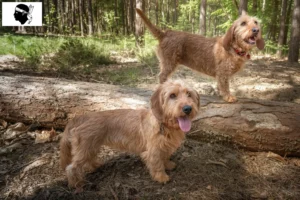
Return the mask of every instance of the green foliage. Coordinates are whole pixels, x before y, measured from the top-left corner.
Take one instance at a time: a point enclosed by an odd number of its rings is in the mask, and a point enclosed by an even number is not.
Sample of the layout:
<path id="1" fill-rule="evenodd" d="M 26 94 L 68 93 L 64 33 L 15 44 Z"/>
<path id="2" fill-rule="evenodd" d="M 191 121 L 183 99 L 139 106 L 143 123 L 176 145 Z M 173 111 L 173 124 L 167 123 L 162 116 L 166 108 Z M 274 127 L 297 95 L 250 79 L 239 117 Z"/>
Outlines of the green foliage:
<path id="1" fill-rule="evenodd" d="M 110 59 L 109 53 L 102 45 L 92 43 L 91 40 L 77 39 L 71 39 L 66 40 L 60 47 L 58 51 L 55 55 L 52 60 L 52 66 L 57 68 L 59 71 L 67 73 L 68 72 L 80 69 L 86 70 L 92 67 L 94 67 L 102 64 L 106 65 L 115 62 Z"/>
<path id="2" fill-rule="evenodd" d="M 59 38 L 40 37 L 24 36 L 16 36 L 8 34 L 1 37 L 0 38 L 0 55 L 4 55 L 9 54 L 15 55 L 25 60 L 25 64 L 31 68 L 35 68 L 40 64 L 42 56 L 56 51 L 61 43 L 62 43 L 63 39 Z"/>

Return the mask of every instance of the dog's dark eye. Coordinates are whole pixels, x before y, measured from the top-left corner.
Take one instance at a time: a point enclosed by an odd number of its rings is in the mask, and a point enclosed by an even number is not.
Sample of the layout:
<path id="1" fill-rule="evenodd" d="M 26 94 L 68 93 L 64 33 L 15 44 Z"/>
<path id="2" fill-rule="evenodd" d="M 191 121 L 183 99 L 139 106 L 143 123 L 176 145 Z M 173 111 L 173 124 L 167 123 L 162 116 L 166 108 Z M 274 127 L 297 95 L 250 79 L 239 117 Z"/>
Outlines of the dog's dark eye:
<path id="1" fill-rule="evenodd" d="M 176 98 L 176 94 L 172 93 L 170 96 L 171 100 L 172 99 Z"/>
<path id="2" fill-rule="evenodd" d="M 242 22 L 241 25 L 241 26 L 245 26 L 246 24 L 246 22 Z"/>
<path id="3" fill-rule="evenodd" d="M 259 23 L 256 21 L 253 22 L 257 25 Z"/>
<path id="4" fill-rule="evenodd" d="M 187 92 L 187 96 L 190 97 L 191 97 L 191 93 L 189 92 Z"/>

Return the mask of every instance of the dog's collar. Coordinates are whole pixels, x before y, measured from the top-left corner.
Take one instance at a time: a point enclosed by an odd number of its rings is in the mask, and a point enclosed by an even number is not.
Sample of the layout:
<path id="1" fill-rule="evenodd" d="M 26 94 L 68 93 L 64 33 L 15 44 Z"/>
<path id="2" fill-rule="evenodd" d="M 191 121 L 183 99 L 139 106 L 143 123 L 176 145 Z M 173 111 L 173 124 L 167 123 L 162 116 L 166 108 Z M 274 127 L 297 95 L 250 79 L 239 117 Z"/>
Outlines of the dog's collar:
<path id="1" fill-rule="evenodd" d="M 246 56 L 248 60 L 249 58 L 250 60 L 251 55 L 250 57 L 250 54 L 245 51 L 239 51 L 238 49 L 234 48 L 233 48 L 237 55 L 238 55 L 242 57 Z"/>

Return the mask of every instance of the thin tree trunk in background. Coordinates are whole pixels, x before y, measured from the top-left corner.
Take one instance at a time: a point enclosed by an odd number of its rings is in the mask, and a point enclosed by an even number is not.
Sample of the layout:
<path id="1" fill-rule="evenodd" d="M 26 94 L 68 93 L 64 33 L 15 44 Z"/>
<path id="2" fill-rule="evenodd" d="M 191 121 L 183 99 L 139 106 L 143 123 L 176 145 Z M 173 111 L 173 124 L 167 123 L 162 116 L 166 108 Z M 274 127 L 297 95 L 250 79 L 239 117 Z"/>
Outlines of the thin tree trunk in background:
<path id="1" fill-rule="evenodd" d="M 61 14 L 60 14 L 61 16 L 61 20 L 62 32 L 65 33 L 65 25 L 66 21 L 65 18 L 66 20 L 65 15 L 65 0 L 62 0 L 61 3 L 61 7 L 62 5 L 61 10 Z"/>
<path id="2" fill-rule="evenodd" d="M 176 25 L 177 19 L 177 0 L 173 0 L 173 26 Z"/>
<path id="3" fill-rule="evenodd" d="M 58 32 L 56 31 L 58 28 L 58 11 L 57 13 L 58 5 L 58 0 L 53 0 L 53 3 L 54 9 L 52 23 L 52 31 L 56 33 Z"/>
<path id="4" fill-rule="evenodd" d="M 93 21 L 92 8 L 92 4 L 91 0 L 88 0 L 88 34 L 90 37 L 93 33 Z"/>
<path id="5" fill-rule="evenodd" d="M 51 27 L 49 23 L 51 22 L 49 22 L 50 20 L 49 21 L 50 13 L 50 5 L 49 0 L 47 0 L 47 11 L 48 19 L 47 28 L 48 28 L 47 32 L 50 31 L 48 32 L 52 32 Z"/>
<path id="6" fill-rule="evenodd" d="M 252 9 L 255 16 L 257 14 L 258 8 L 257 0 L 253 0 L 253 9 Z"/>
<path id="7" fill-rule="evenodd" d="M 158 22 L 159 9 L 159 5 L 158 0 L 156 0 L 155 5 L 155 23 L 158 27 L 159 21 Z"/>
<path id="8" fill-rule="evenodd" d="M 195 12 L 196 11 L 192 10 L 191 19 L 192 29 L 192 33 L 193 33 L 197 32 L 195 30 Z"/>
<path id="9" fill-rule="evenodd" d="M 280 31 L 278 40 L 278 44 L 277 57 L 282 57 L 282 49 L 281 49 L 283 45 L 284 37 L 285 24 L 286 18 L 287 4 L 287 0 L 282 0 L 282 6 L 281 10 L 282 8 L 280 23 Z"/>
<path id="10" fill-rule="evenodd" d="M 135 23 L 134 14 L 135 13 L 134 6 L 134 0 L 130 0 L 129 10 L 130 20 L 130 31 L 131 33 L 135 33 L 135 25 L 134 21 Z"/>
<path id="11" fill-rule="evenodd" d="M 292 13 L 291 14 L 292 10 L 292 6 L 293 0 L 289 0 L 289 3 L 287 11 L 287 15 L 285 23 L 286 24 L 284 32 L 284 38 L 283 45 L 287 45 L 287 40 L 290 23 L 290 19 L 293 17 L 291 17 Z"/>
<path id="12" fill-rule="evenodd" d="M 269 39 L 270 39 L 275 42 L 277 38 L 276 35 L 278 31 L 277 23 L 274 22 L 277 22 L 278 20 L 279 4 L 279 0 L 273 0 L 274 4 L 273 9 L 272 20 L 271 20 L 273 23 L 270 23 L 270 32 Z"/>
<path id="13" fill-rule="evenodd" d="M 243 14 L 242 13 L 242 11 L 243 11 L 247 12 L 248 10 L 247 6 L 248 8 L 248 0 L 240 0 L 239 11 L 239 15 Z"/>
<path id="14" fill-rule="evenodd" d="M 80 30 L 81 36 L 84 36 L 84 32 L 83 21 L 83 14 L 82 1 L 84 0 L 79 0 L 79 11 L 80 25 Z"/>
<path id="15" fill-rule="evenodd" d="M 167 11 L 166 9 L 167 17 L 166 15 L 166 20 L 169 25 L 170 21 L 170 8 L 168 0 L 167 0 L 166 7 Z"/>
<path id="16" fill-rule="evenodd" d="M 266 6 L 266 0 L 263 0 L 262 10 L 264 13 Z"/>
<path id="17" fill-rule="evenodd" d="M 72 29 L 71 29 L 73 34 L 75 33 L 75 29 L 74 31 L 76 23 L 74 22 L 76 21 L 75 18 L 75 9 L 74 0 L 72 0 L 70 1 L 71 5 L 71 19 Z"/>
<path id="18" fill-rule="evenodd" d="M 206 9 L 207 5 L 206 0 L 202 0 L 201 2 L 200 9 L 200 17 L 199 21 L 200 21 L 199 33 L 204 36 L 206 36 Z"/>
<path id="19" fill-rule="evenodd" d="M 125 11 L 126 9 L 124 5 L 125 5 L 126 1 L 124 0 L 122 1 L 121 2 L 121 9 L 122 7 L 121 12 L 122 26 L 122 31 L 123 35 L 126 35 L 126 24 Z"/>
<path id="20" fill-rule="evenodd" d="M 147 4 L 148 6 L 148 16 L 150 19 L 151 13 L 152 4 L 151 6 L 151 0 L 148 0 Z"/>
<path id="21" fill-rule="evenodd" d="M 136 44 L 136 46 L 141 47 L 145 46 L 144 45 L 144 29 L 143 22 L 140 16 L 136 13 L 135 28 Z M 144 4 L 143 0 L 136 0 L 136 8 L 138 8 L 142 10 L 143 10 L 143 2 Z"/>
<path id="22" fill-rule="evenodd" d="M 233 2 L 235 5 L 237 9 L 238 10 L 239 10 L 239 6 L 237 0 L 233 0 Z"/>
<path id="23" fill-rule="evenodd" d="M 115 29 L 115 33 L 118 34 L 119 30 L 118 31 L 119 27 L 119 23 L 118 8 L 118 0 L 116 0 L 114 1 L 115 5 L 114 7 L 114 11 L 115 17 L 114 15 L 115 27 L 114 25 Z"/>
<path id="24" fill-rule="evenodd" d="M 164 9 L 165 5 L 164 7 L 164 0 L 161 0 L 161 6 L 160 7 L 161 11 L 160 9 L 161 13 L 161 19 L 162 17 L 161 21 L 162 21 L 164 26 L 162 27 L 165 27 L 165 15 L 164 11 L 165 13 Z"/>
<path id="25" fill-rule="evenodd" d="M 42 23 L 44 25 L 40 27 L 42 31 L 40 32 L 42 32 L 46 31 L 44 30 L 45 26 L 44 27 L 45 21 L 45 0 L 40 1 L 42 2 Z"/>
<path id="26" fill-rule="evenodd" d="M 300 0 L 294 0 L 294 11 L 293 11 L 291 36 L 289 48 L 288 61 L 290 62 L 294 62 L 298 63 L 299 55 L 300 34 Z"/>

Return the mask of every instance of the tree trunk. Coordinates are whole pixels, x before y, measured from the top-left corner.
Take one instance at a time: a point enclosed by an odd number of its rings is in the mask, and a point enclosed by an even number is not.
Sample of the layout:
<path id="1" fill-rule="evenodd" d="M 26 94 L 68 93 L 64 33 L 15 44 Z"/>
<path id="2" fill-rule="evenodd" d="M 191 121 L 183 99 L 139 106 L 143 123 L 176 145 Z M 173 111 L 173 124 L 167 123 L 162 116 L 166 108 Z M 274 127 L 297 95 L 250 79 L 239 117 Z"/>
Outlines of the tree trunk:
<path id="1" fill-rule="evenodd" d="M 152 90 L 133 88 L 95 83 L 81 82 L 63 79 L 26 76 L 2 76 L 0 78 L 0 118 L 9 122 L 22 122 L 48 128 L 62 129 L 66 126 L 67 121 L 77 115 L 92 111 L 97 111 L 122 108 L 138 108 L 147 106 Z M 300 105 L 292 103 L 254 100 L 240 99 L 239 102 L 232 104 L 224 102 L 217 97 L 207 96 L 201 95 L 201 108 L 198 116 L 193 125 L 193 130 L 186 136 L 200 140 L 206 140 L 210 142 L 218 142 L 229 143 L 247 149 L 257 151 L 272 151 L 284 155 L 300 156 Z"/>
<path id="2" fill-rule="evenodd" d="M 79 0 L 79 12 L 80 24 L 80 28 L 81 36 L 84 36 L 84 32 L 83 21 L 83 10 L 82 1 L 84 0 Z"/>
<path id="3" fill-rule="evenodd" d="M 135 13 L 134 6 L 134 0 L 129 0 L 129 13 L 130 19 L 129 23 L 130 25 L 130 29 L 131 33 L 135 33 L 135 25 L 134 21 L 135 23 L 135 17 L 134 19 L 135 14 L 133 13 Z"/>
<path id="4" fill-rule="evenodd" d="M 253 0 L 253 5 L 252 9 L 254 14 L 257 15 L 258 7 L 258 5 L 257 0 Z"/>
<path id="5" fill-rule="evenodd" d="M 159 12 L 159 5 L 158 0 L 156 0 L 155 5 L 155 23 L 158 27 L 159 22 L 158 18 Z"/>
<path id="6" fill-rule="evenodd" d="M 200 24 L 199 33 L 204 36 L 206 35 L 206 6 L 207 8 L 206 0 L 202 0 L 201 2 L 200 11 L 200 20 L 199 18 Z"/>
<path id="7" fill-rule="evenodd" d="M 76 23 L 75 14 L 76 10 L 75 12 L 75 4 L 74 0 L 71 0 L 71 16 L 72 30 L 72 34 L 76 33 L 75 32 Z"/>
<path id="8" fill-rule="evenodd" d="M 294 8 L 292 22 L 292 26 L 290 43 L 289 48 L 288 61 L 291 62 L 296 62 L 297 64 L 299 57 L 299 53 L 300 35 L 300 0 L 294 0 Z"/>
<path id="9" fill-rule="evenodd" d="M 243 14 L 242 13 L 242 11 L 248 12 L 247 11 L 249 10 L 247 8 L 248 4 L 248 0 L 240 0 L 239 11 L 239 15 Z"/>
<path id="10" fill-rule="evenodd" d="M 88 0 L 88 34 L 90 37 L 93 33 L 93 21 L 92 8 L 92 4 L 91 0 Z"/>
<path id="11" fill-rule="evenodd" d="M 278 31 L 277 23 L 270 23 L 270 29 L 269 27 L 270 33 L 269 31 L 269 36 L 268 38 L 275 42 L 277 38 L 276 35 Z M 279 0 L 275 0 L 272 2 L 274 2 L 272 14 L 272 19 L 271 17 L 272 22 L 277 22 L 278 20 L 279 4 Z"/>
<path id="12" fill-rule="evenodd" d="M 114 19 L 115 23 L 114 26 L 115 30 L 114 31 L 117 35 L 119 31 L 119 23 L 118 8 L 118 0 L 115 0 L 114 3 L 115 3 L 114 10 L 114 16 L 115 14 Z"/>
<path id="13" fill-rule="evenodd" d="M 237 9 L 238 10 L 239 10 L 239 6 L 237 0 L 233 0 L 233 2 L 235 5 Z"/>
<path id="14" fill-rule="evenodd" d="M 284 32 L 284 40 L 283 45 L 287 45 L 287 40 L 289 28 L 290 22 L 291 17 L 292 19 L 291 15 L 292 7 L 293 0 L 289 0 L 289 3 L 287 11 L 287 15 L 285 23 L 286 24 Z"/>
<path id="15" fill-rule="evenodd" d="M 277 57 L 281 58 L 282 56 L 282 51 L 283 53 L 282 49 L 284 40 L 285 21 L 286 21 L 287 2 L 287 0 L 283 0 L 282 2 L 282 6 L 281 10 L 282 8 L 280 23 L 280 31 L 278 40 L 278 44 Z"/>
<path id="16" fill-rule="evenodd" d="M 144 45 L 144 25 L 142 20 L 140 16 L 136 13 L 135 28 L 136 45 L 136 46 L 141 47 L 145 46 Z M 144 4 L 143 0 L 136 0 L 136 8 L 138 8 L 142 10 L 144 10 L 143 7 L 143 2 Z"/>
<path id="17" fill-rule="evenodd" d="M 54 12 L 53 12 L 52 31 L 55 33 L 57 33 L 58 27 L 58 11 L 57 13 L 58 9 L 58 0 L 53 0 Z"/>
<path id="18" fill-rule="evenodd" d="M 175 26 L 177 21 L 177 0 L 173 0 L 173 26 Z"/>

